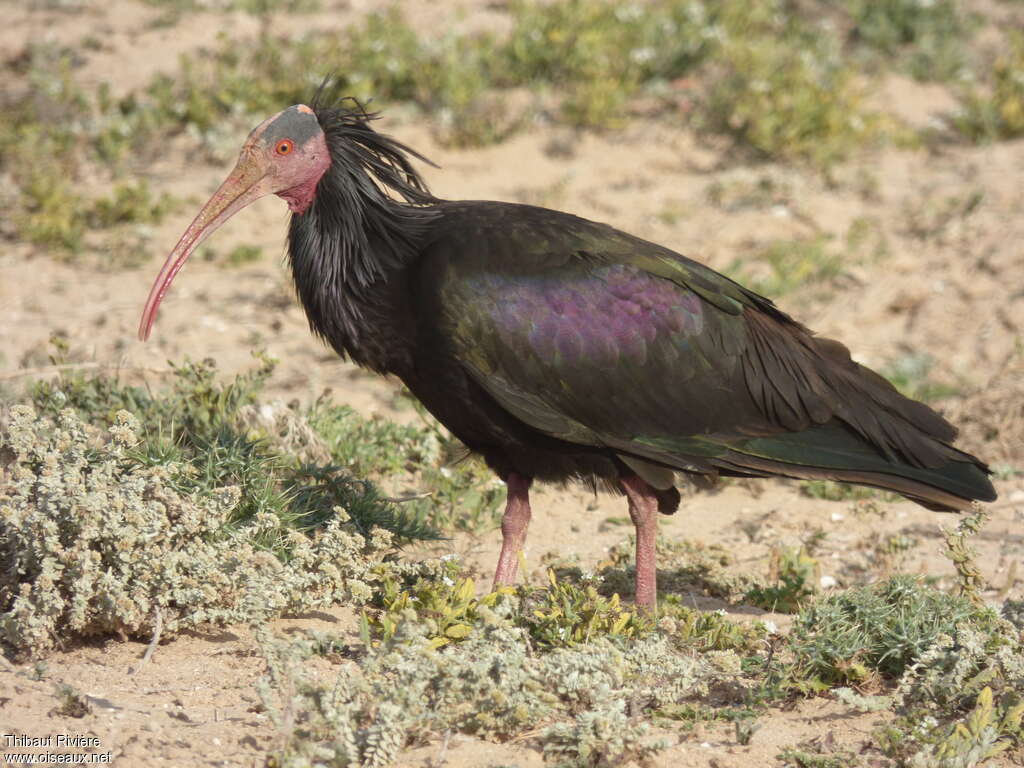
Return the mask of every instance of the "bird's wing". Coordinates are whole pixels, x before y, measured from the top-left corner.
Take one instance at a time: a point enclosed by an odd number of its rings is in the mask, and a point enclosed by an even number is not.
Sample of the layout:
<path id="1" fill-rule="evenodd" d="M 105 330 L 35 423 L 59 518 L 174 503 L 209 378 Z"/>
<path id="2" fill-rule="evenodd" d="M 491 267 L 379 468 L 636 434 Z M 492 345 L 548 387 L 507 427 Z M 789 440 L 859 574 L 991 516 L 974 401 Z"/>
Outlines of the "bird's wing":
<path id="1" fill-rule="evenodd" d="M 871 464 L 877 469 L 894 462 L 920 467 L 941 466 L 964 455 L 947 446 L 956 431 L 928 407 L 902 397 L 885 379 L 853 362 L 842 344 L 813 336 L 767 300 L 706 267 L 659 246 L 583 219 L 530 208 L 496 229 L 481 223 L 461 229 L 461 247 L 441 241 L 434 247 L 440 332 L 471 376 L 510 413 L 541 432 L 578 443 L 609 446 L 626 453 L 679 466 L 726 466 L 740 454 L 756 457 L 739 467 L 773 473 L 777 461 L 837 468 Z"/>

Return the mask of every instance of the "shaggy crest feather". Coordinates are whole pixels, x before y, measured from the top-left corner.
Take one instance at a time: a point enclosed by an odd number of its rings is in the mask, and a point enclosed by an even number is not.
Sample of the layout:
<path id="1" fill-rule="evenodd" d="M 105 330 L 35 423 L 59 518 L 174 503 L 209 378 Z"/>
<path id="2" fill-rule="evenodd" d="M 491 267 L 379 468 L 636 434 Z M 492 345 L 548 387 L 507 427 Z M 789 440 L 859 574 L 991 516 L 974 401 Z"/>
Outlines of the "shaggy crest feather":
<path id="1" fill-rule="evenodd" d="M 332 84 L 322 84 L 311 105 L 323 131 L 331 158 L 331 165 L 318 184 L 313 204 L 305 214 L 293 216 L 289 232 L 289 253 L 296 286 L 314 332 L 332 344 L 339 353 L 380 369 L 354 352 L 365 340 L 366 314 L 374 308 L 374 285 L 413 259 L 430 224 L 440 214 L 431 206 L 439 202 L 410 162 L 411 157 L 433 165 L 430 160 L 400 142 L 373 129 L 370 123 L 379 117 L 354 98 L 332 99 Z"/>

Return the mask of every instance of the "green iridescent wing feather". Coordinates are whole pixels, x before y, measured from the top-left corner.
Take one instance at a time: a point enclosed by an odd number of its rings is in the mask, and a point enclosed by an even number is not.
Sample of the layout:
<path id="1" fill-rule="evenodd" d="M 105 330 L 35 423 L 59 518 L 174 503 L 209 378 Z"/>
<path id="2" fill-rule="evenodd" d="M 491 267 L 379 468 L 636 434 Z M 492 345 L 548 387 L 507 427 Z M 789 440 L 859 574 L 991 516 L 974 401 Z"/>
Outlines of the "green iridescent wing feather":
<path id="1" fill-rule="evenodd" d="M 827 476 L 889 487 L 918 498 L 933 484 L 939 487 L 935 504 L 952 505 L 950 497 L 985 498 L 992 493 L 982 464 L 950 446 L 956 431 L 930 408 L 902 397 L 887 381 L 852 361 L 842 344 L 814 337 L 764 299 L 712 270 L 661 247 L 592 222 L 541 209 L 507 205 L 518 215 L 482 211 L 459 234 L 474 241 L 472 250 L 439 241 L 434 250 L 446 252 L 438 275 L 442 333 L 471 376 L 508 412 L 540 432 L 583 445 L 607 446 L 628 455 L 682 469 L 760 475 Z"/>

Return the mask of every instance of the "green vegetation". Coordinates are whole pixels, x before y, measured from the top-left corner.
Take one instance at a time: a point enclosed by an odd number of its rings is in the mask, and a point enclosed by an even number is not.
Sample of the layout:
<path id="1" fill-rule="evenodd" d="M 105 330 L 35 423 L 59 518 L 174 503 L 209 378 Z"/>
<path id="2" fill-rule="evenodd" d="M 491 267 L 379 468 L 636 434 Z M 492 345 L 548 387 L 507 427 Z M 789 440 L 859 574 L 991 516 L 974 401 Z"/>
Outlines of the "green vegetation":
<path id="1" fill-rule="evenodd" d="M 324 640 L 264 641 L 272 673 L 260 690 L 267 708 L 283 733 L 283 761 L 314 753 L 363 766 L 391 760 L 401 749 L 427 736 L 451 730 L 502 739 L 528 730 L 549 759 L 567 760 L 574 765 L 602 765 L 646 755 L 664 746 L 647 736 L 645 720 L 654 715 L 685 726 L 700 721 L 733 720 L 741 744 L 755 733 L 758 713 L 773 699 L 830 692 L 853 709 L 893 710 L 895 718 L 875 735 L 880 748 L 906 762 L 915 755 L 940 755 L 969 764 L 969 755 L 997 753 L 1021 742 L 1021 645 L 1017 631 L 993 613 L 904 576 L 816 601 L 803 608 L 786 640 L 787 657 L 774 663 L 764 627 L 744 627 L 712 613 L 699 615 L 667 599 L 656 625 L 585 588 L 556 581 L 541 589 L 506 589 L 479 599 L 451 561 L 429 579 L 415 578 L 410 588 L 393 591 L 363 624 L 366 655 L 359 658 L 357 670 L 346 668 L 334 683 L 312 682 L 303 674 L 303 659 L 325 645 Z M 833 765 L 840 755 L 821 743 L 807 743 L 786 752 L 783 758 L 797 765 Z M 705 697 L 709 688 L 741 679 L 752 687 L 743 697 L 713 704 Z M 892 692 L 887 696 L 864 696 L 842 685 Z M 297 691 L 290 714 L 281 709 Z"/>
<path id="2" fill-rule="evenodd" d="M 58 705 L 53 712 L 57 714 L 68 717 L 80 718 L 92 712 L 92 707 L 86 697 L 69 684 L 57 684 L 55 688 L 55 695 L 58 701 Z"/>
<path id="3" fill-rule="evenodd" d="M 840 275 L 844 264 L 844 257 L 829 247 L 829 239 L 823 235 L 811 239 L 773 242 L 753 257 L 736 258 L 724 271 L 728 276 L 761 295 L 772 297 L 781 297 L 804 286 L 826 284 Z"/>
<path id="4" fill-rule="evenodd" d="M 833 501 L 856 501 L 881 497 L 884 493 L 872 488 L 833 481 L 823 480 L 808 480 L 801 482 L 799 487 L 802 494 L 811 498 Z"/>
<path id="5" fill-rule="evenodd" d="M 977 21 L 966 11 L 966 5 L 954 0 L 936 0 L 932 2 L 921 2 L 917 0 L 840 0 L 839 4 L 848 12 L 851 25 L 848 35 L 851 41 L 898 64 L 918 80 L 949 80 L 961 74 L 968 65 L 967 46 L 977 26 Z"/>
<path id="6" fill-rule="evenodd" d="M 420 488 L 430 488 L 428 497 L 412 496 L 401 505 L 409 514 L 430 519 L 440 528 L 475 532 L 495 528 L 499 520 L 499 507 L 504 498 L 504 486 L 477 456 L 468 456 L 468 450 L 435 422 L 419 404 L 415 405 L 423 422 L 422 426 L 401 425 L 381 418 L 366 419 L 346 406 L 333 406 L 321 398 L 306 415 L 310 424 L 326 443 L 334 460 L 354 474 L 383 478 L 404 472 L 418 472 Z"/>
<path id="7" fill-rule="evenodd" d="M 800 683 L 824 690 L 831 687 L 849 685 L 861 687 L 878 678 L 896 679 L 943 635 L 954 635 L 957 625 L 967 621 L 984 630 L 992 631 L 998 618 L 992 611 L 975 607 L 970 601 L 927 588 L 910 576 L 897 576 L 885 582 L 825 597 L 813 603 L 800 613 L 790 638 L 790 648 L 795 658 L 792 674 Z"/>
<path id="8" fill-rule="evenodd" d="M 756 5 L 732 2 L 723 4 L 721 23 L 725 33 L 721 47 L 709 63 L 710 80 L 696 116 L 698 125 L 717 133 L 724 133 L 763 158 L 804 161 L 826 170 L 858 148 L 881 139 L 884 129 L 879 117 L 864 108 L 864 90 L 856 82 L 854 71 L 839 53 L 838 42 L 826 29 L 769 4 Z"/>
<path id="9" fill-rule="evenodd" d="M 5 120 L 0 124 L 0 169 L 10 174 L 18 190 L 9 212 L 17 234 L 28 241 L 67 254 L 77 254 L 85 247 L 87 230 L 116 230 L 158 223 L 175 203 L 166 193 L 154 198 L 145 181 L 118 181 L 109 196 L 88 200 L 76 191 L 85 167 L 100 169 L 107 180 L 124 172 L 128 155 L 139 148 L 153 133 L 152 120 L 133 110 L 131 98 L 115 104 L 104 86 L 89 94 L 73 81 L 71 52 L 43 44 L 30 46 L 26 56 L 24 85 L 20 91 L 13 89 L 4 99 Z"/>
<path id="10" fill-rule="evenodd" d="M 439 538 L 436 516 L 450 525 L 446 504 L 471 492 L 460 483 L 477 480 L 470 472 L 446 478 L 447 501 L 420 500 L 416 508 L 387 501 L 371 481 L 351 473 L 344 452 L 333 454 L 327 441 L 338 433 L 321 436 L 309 422 L 336 423 L 335 408 L 322 399 L 310 421 L 300 412 L 259 404 L 258 394 L 274 363 L 262 357 L 260 368 L 222 384 L 211 361 L 174 366 L 171 390 L 158 393 L 105 376 L 65 375 L 53 382 L 38 382 L 31 390 L 32 406 L 16 406 L 0 438 L 0 448 L 11 482 L 0 486 L 0 562 L 17 563 L 0 577 L 0 640 L 15 654 L 44 654 L 59 641 L 95 634 L 147 635 L 160 623 L 167 633 L 209 622 L 257 621 L 280 612 L 370 597 L 366 582 L 385 578 L 389 569 L 373 565 L 392 548 L 392 542 Z M 433 428 L 420 429 L 419 443 L 436 442 Z M 346 411 L 356 433 L 368 428 Z M 57 340 L 56 364 L 68 353 Z M 426 468 L 441 469 L 423 458 Z"/>
<path id="11" fill-rule="evenodd" d="M 767 585 L 736 574 L 728 551 L 687 542 L 659 541 L 662 599 L 657 617 L 644 616 L 622 600 L 631 588 L 629 540 L 614 548 L 598 574 L 584 578 L 576 567 L 555 566 L 544 584 L 479 594 L 475 578 L 453 557 L 414 563 L 396 556 L 394 543 L 470 527 L 465 516 L 421 498 L 399 505 L 383 500 L 372 479 L 405 474 L 424 484 L 454 448 L 437 425 L 407 426 L 362 417 L 323 398 L 306 410 L 262 401 L 259 392 L 273 365 L 262 357 L 255 370 L 223 382 L 210 362 L 176 365 L 169 386 L 158 394 L 105 376 L 68 375 L 30 388 L 31 405 L 9 405 L 0 443 L 0 562 L 13 565 L 0 570 L 0 643 L 11 658 L 43 657 L 55 647 L 93 636 L 131 636 L 156 641 L 186 629 L 242 622 L 256 627 L 269 672 L 257 689 L 279 736 L 280 765 L 315 758 L 350 765 L 385 765 L 406 747 L 452 731 L 501 741 L 527 734 L 551 762 L 592 766 L 642 760 L 666 747 L 647 730 L 651 717 L 688 729 L 698 722 L 733 722 L 738 743 L 750 742 L 766 707 L 795 696 L 829 694 L 851 708 L 892 712 L 874 743 L 899 762 L 936 758 L 963 765 L 1022 743 L 1024 660 L 1017 603 L 1007 602 L 1004 619 L 971 601 L 980 583 L 969 542 L 985 519 L 970 517 L 946 539 L 965 597 L 950 596 L 905 575 L 816 598 L 818 533 L 799 548 L 776 549 Z M 352 604 L 362 615 L 359 635 L 312 634 L 283 640 L 270 637 L 264 622 L 283 613 L 338 605 Z M 695 589 L 737 602 L 796 612 L 792 630 L 735 621 L 723 612 L 702 612 L 685 604 Z M 829 765 L 844 753 L 806 742 L 782 754 L 793 765 Z M 349 659 L 333 681 L 314 678 L 305 665 L 312 654 L 340 654 Z M 453 474 L 452 507 L 459 510 L 479 477 Z M 73 717 L 81 698 L 60 690 L 59 713 Z M 56 364 L 69 353 L 57 340 Z"/>
<path id="12" fill-rule="evenodd" d="M 855 758 L 851 753 L 828 754 L 822 753 L 819 749 L 814 751 L 804 748 L 797 747 L 787 749 L 776 756 L 786 766 L 796 766 L 796 768 L 847 768 Z M 807 747 L 812 748 L 818 745 L 808 744 Z"/>
<path id="13" fill-rule="evenodd" d="M 259 246 L 243 244 L 235 247 L 228 253 L 225 259 L 225 265 L 231 267 L 239 267 L 257 261 L 262 258 L 262 250 Z"/>
<path id="14" fill-rule="evenodd" d="M 508 100 L 495 94 L 512 89 L 531 89 L 542 110 L 549 103 L 559 120 L 578 127 L 612 128 L 626 117 L 631 102 L 644 92 L 665 94 L 669 82 L 705 68 L 716 75 L 701 102 L 699 122 L 709 130 L 724 131 L 764 156 L 807 161 L 823 167 L 880 136 L 878 121 L 863 110 L 851 70 L 838 58 L 836 46 L 813 21 L 742 0 L 711 7 L 675 0 L 628 6 L 606 0 L 579 0 L 552 4 L 522 0 L 511 6 L 512 30 L 506 39 L 480 33 L 423 40 L 395 8 L 371 15 L 339 36 L 315 35 L 287 42 L 265 35 L 253 44 L 226 43 L 207 61 L 183 61 L 181 76 L 161 79 L 149 91 L 161 111 L 176 104 L 176 120 L 206 136 L 229 114 L 262 114 L 308 97 L 310 70 L 342 73 L 335 84 L 338 92 L 386 103 L 405 100 L 438 117 L 441 139 L 460 146 L 500 141 L 528 115 L 508 113 Z"/>
<path id="15" fill-rule="evenodd" d="M 982 142 L 1017 138 L 1024 135 L 1024 35 L 1013 33 L 1009 38 L 1006 50 L 994 62 L 989 71 L 985 72 L 980 86 L 965 88 L 961 95 L 961 112 L 953 118 L 954 128 L 968 140 Z"/>
<path id="16" fill-rule="evenodd" d="M 909 353 L 884 365 L 879 372 L 889 380 L 902 394 L 913 399 L 927 402 L 960 393 L 960 387 L 952 386 L 935 381 L 931 375 L 936 360 L 928 353 Z"/>
<path id="17" fill-rule="evenodd" d="M 55 421 L 36 414 L 31 407 L 14 406 L 0 446 L 9 459 L 8 481 L 0 490 L 0 561 L 8 564 L 0 575 L 0 644 L 14 656 L 45 655 L 58 644 L 93 635 L 150 636 L 161 626 L 167 635 L 208 623 L 257 622 L 287 610 L 303 610 L 358 598 L 368 590 L 375 562 L 387 547 L 391 537 L 374 535 L 369 541 L 354 533 L 341 514 L 311 537 L 300 535 L 271 513 L 258 510 L 245 525 L 232 525 L 243 491 L 233 484 L 206 491 L 189 476 L 200 472 L 193 464 L 170 461 L 141 468 L 135 455 L 141 432 L 139 421 L 126 410 L 119 411 L 105 437 L 88 428 L 70 408 L 62 411 Z M 266 548 L 273 541 L 276 554 Z"/>
<path id="18" fill-rule="evenodd" d="M 770 585 L 757 585 L 747 592 L 745 599 L 752 604 L 773 612 L 794 613 L 815 594 L 819 567 L 817 562 L 804 547 L 794 548 L 773 548 L 770 566 Z"/>
<path id="19" fill-rule="evenodd" d="M 146 4 L 178 16 L 187 11 L 240 11 L 260 16 L 272 13 L 308 13 L 320 10 L 322 4 L 317 0 L 143 0 Z"/>
<path id="20" fill-rule="evenodd" d="M 504 33 L 450 31 L 438 37 L 425 37 L 404 18 L 399 6 L 371 13 L 342 31 L 282 37 L 266 22 L 255 40 L 222 39 L 213 50 L 183 56 L 177 74 L 158 76 L 138 91 L 115 97 L 106 83 L 91 91 L 76 83 L 74 51 L 38 44 L 9 66 L 19 85 L 4 98 L 5 120 L 0 129 L 0 165 L 18 187 L 10 215 L 18 236 L 61 255 L 76 255 L 93 246 L 105 246 L 120 261 L 139 261 L 147 247 L 143 226 L 160 221 L 173 203 L 127 177 L 178 133 L 187 132 L 204 148 L 200 156 L 226 162 L 237 148 L 237 136 L 254 121 L 288 104 L 308 101 L 323 74 L 336 73 L 332 91 L 386 107 L 402 102 L 431 117 L 440 141 L 459 147 L 499 142 L 540 116 L 580 128 L 614 129 L 638 109 L 676 119 L 682 106 L 688 122 L 703 133 L 729 136 L 740 153 L 759 158 L 802 163 L 827 171 L 859 149 L 889 139 L 906 140 L 908 131 L 865 103 L 871 84 L 864 76 L 864 62 L 901 65 L 920 79 L 948 79 L 970 68 L 965 50 L 975 24 L 956 0 L 922 3 L 915 0 L 838 0 L 803 10 L 784 2 L 665 0 L 625 5 L 611 0 L 572 0 L 560 3 L 518 0 L 508 6 L 509 28 Z M 1008 53 L 998 59 L 980 87 L 965 89 L 955 129 L 973 141 L 1009 138 L 1024 132 L 1020 41 L 1014 37 Z M 316 0 L 148 0 L 175 18 L 183 12 L 241 10 L 268 20 L 276 13 L 316 10 Z M 815 240 L 768 255 L 781 275 L 793 265 L 798 273 L 823 254 L 821 241 Z M 85 177 L 99 178 L 114 189 L 107 197 L 92 200 L 78 190 Z M 234 264 L 253 255 L 242 251 Z"/>

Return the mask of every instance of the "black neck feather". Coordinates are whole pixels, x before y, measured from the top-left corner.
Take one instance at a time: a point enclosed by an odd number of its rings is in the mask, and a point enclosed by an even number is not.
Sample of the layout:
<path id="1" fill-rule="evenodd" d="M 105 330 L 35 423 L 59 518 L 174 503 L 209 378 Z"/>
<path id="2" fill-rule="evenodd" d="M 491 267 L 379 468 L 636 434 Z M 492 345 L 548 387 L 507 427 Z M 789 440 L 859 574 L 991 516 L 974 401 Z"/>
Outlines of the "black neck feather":
<path id="1" fill-rule="evenodd" d="M 438 213 L 433 205 L 438 203 L 410 162 L 410 156 L 429 162 L 413 150 L 373 130 L 369 122 L 377 117 L 360 107 L 323 107 L 314 103 L 314 110 L 326 137 L 332 164 L 318 184 L 312 206 L 303 214 L 293 214 L 289 234 L 289 253 L 294 279 L 312 329 L 342 354 L 378 369 L 386 366 L 375 350 L 388 334 L 387 325 L 395 313 L 385 305 L 394 292 L 387 284 L 389 278 L 417 256 Z"/>

